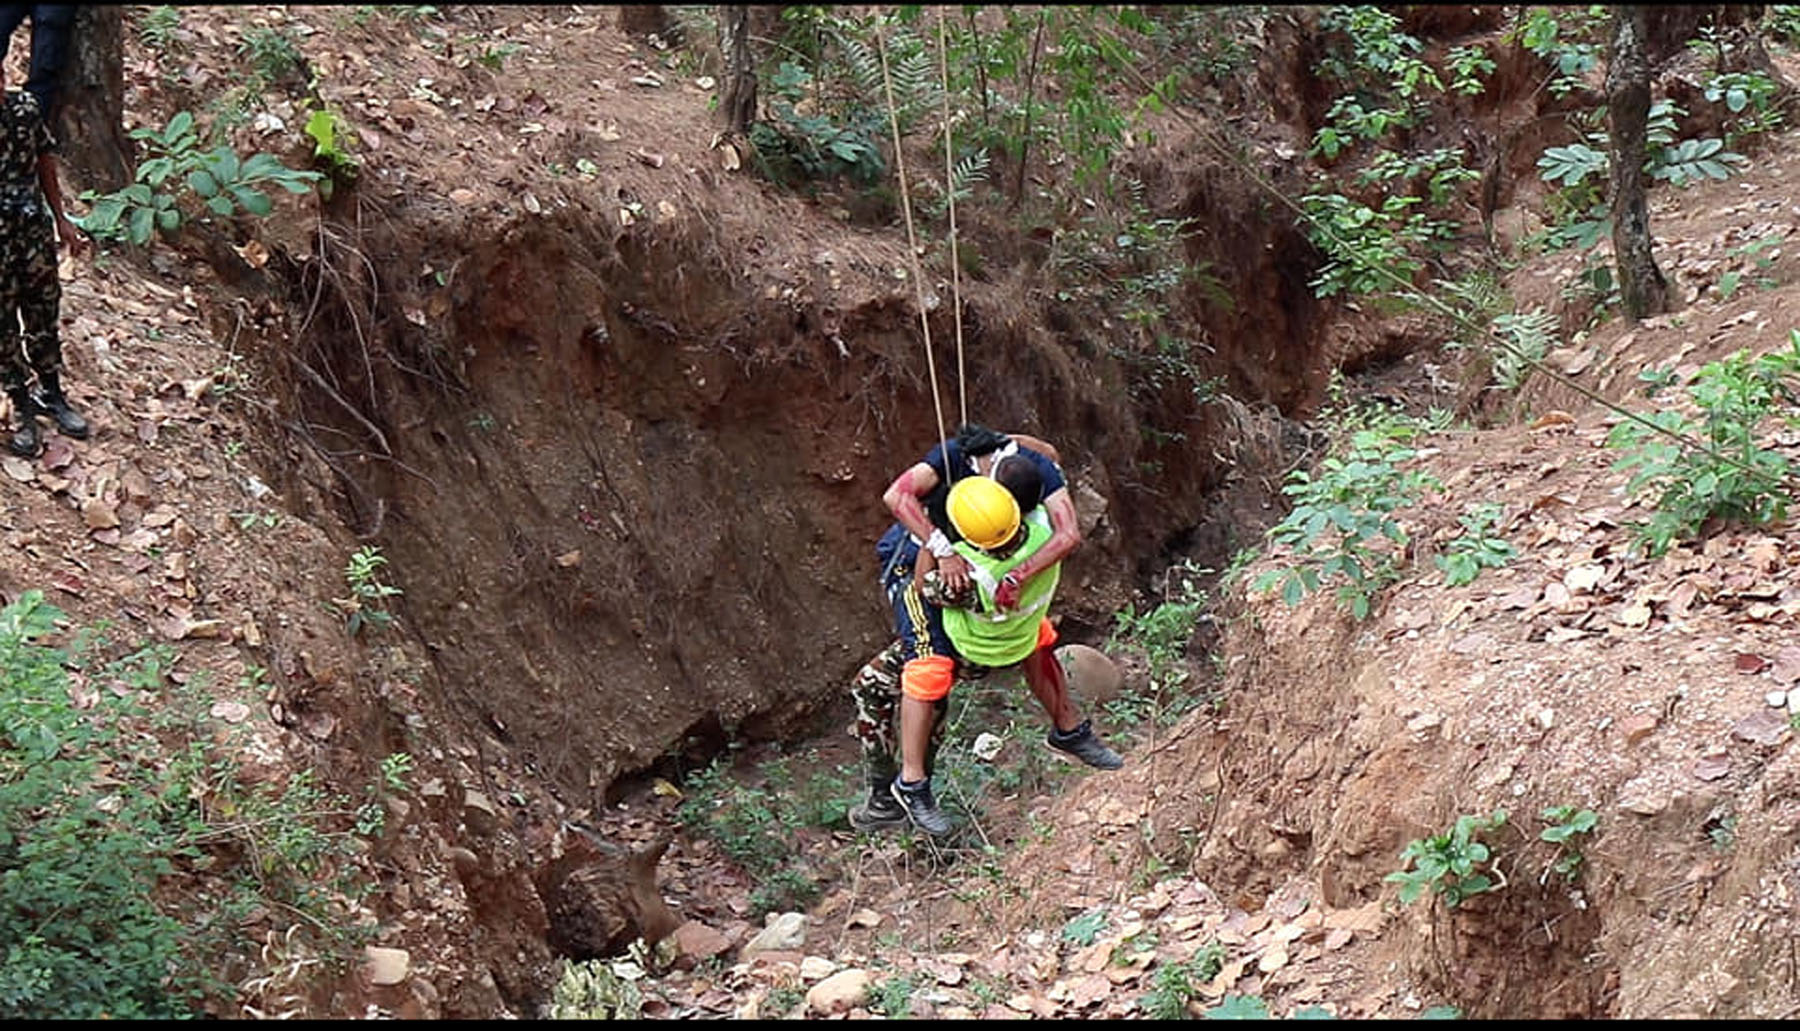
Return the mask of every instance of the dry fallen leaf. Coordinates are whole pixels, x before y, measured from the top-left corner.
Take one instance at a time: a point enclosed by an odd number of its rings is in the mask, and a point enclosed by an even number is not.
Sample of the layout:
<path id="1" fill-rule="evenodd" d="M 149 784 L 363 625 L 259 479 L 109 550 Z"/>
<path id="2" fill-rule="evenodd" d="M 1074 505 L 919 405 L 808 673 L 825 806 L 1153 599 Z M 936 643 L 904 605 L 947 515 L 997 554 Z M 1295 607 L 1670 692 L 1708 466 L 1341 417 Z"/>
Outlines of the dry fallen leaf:
<path id="1" fill-rule="evenodd" d="M 1770 660 L 1760 655 L 1740 652 L 1734 655 L 1734 668 L 1741 674 L 1752 675 L 1759 674 L 1769 669 L 1772 664 Z"/>

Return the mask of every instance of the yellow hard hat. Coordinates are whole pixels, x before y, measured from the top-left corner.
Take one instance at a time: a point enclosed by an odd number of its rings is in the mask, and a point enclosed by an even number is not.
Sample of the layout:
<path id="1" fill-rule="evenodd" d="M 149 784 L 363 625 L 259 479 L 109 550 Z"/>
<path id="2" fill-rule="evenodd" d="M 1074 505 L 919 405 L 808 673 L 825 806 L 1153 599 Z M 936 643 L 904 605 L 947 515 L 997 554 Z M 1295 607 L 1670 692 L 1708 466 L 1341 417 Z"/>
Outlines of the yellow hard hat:
<path id="1" fill-rule="evenodd" d="M 1018 529 L 1021 519 L 1019 505 L 1010 491 L 989 477 L 976 475 L 964 478 L 953 485 L 947 499 L 947 511 L 952 524 L 965 541 L 979 548 L 992 549 L 1007 542 Z"/>

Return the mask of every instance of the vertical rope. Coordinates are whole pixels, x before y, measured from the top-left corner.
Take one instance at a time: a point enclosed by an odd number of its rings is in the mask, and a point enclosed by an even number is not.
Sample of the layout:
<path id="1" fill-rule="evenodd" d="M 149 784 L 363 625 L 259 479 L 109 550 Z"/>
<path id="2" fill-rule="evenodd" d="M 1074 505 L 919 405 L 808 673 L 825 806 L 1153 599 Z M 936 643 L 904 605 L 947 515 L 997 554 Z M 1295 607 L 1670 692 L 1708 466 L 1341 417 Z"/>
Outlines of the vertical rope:
<path id="1" fill-rule="evenodd" d="M 951 131 L 950 90 L 947 60 L 947 37 L 945 9 L 939 6 L 940 52 L 940 65 L 942 82 L 943 124 L 946 174 L 945 185 L 949 223 L 953 310 L 956 334 L 957 380 L 962 425 L 968 423 L 967 382 L 964 364 L 964 352 L 962 306 L 960 296 L 960 264 L 958 254 L 958 236 L 954 196 L 955 191 L 953 161 L 954 154 Z"/>
<path id="2" fill-rule="evenodd" d="M 883 33 L 877 32 L 876 38 L 891 126 L 897 174 L 908 242 L 908 253 L 911 265 L 941 449 L 950 479 L 954 479 L 955 472 L 948 460 L 947 440 L 944 425 L 943 411 L 932 348 L 925 300 L 922 270 L 920 266 L 900 134 Z"/>

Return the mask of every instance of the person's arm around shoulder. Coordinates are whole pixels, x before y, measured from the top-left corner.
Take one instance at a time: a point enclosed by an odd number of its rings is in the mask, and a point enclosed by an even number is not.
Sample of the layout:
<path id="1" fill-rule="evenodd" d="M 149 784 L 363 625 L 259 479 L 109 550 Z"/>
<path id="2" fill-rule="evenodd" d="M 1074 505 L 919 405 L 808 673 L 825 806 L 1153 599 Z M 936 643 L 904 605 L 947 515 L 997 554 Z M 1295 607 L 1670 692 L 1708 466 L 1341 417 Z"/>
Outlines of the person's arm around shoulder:
<path id="1" fill-rule="evenodd" d="M 1055 448 L 1046 441 L 1029 435 L 1014 432 L 1006 435 L 1023 447 L 1035 451 L 1047 457 L 1060 467 L 1061 463 L 1059 454 Z"/>
<path id="2" fill-rule="evenodd" d="M 952 591 L 960 592 L 967 589 L 968 574 L 965 562 L 957 555 L 944 531 L 933 526 L 922 500 L 940 481 L 939 473 L 929 462 L 921 461 L 902 472 L 885 490 L 883 499 L 893 516 L 925 545 L 922 552 L 934 556 L 940 576 Z M 916 574 L 922 576 L 922 568 Z"/>

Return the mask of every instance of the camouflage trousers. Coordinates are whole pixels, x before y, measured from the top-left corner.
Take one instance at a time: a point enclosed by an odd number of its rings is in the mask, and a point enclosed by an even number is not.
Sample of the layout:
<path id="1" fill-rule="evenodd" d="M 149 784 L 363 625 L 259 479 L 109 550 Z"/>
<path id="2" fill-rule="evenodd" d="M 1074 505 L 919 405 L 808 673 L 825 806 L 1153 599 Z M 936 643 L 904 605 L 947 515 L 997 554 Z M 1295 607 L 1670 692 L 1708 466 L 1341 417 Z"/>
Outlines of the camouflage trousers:
<path id="1" fill-rule="evenodd" d="M 58 326 L 61 292 L 53 223 L 44 205 L 7 205 L 0 196 L 0 390 L 15 396 L 27 387 L 34 371 L 41 376 L 61 372 L 62 350 Z"/>
<path id="2" fill-rule="evenodd" d="M 856 704 L 857 716 L 849 731 L 861 746 L 864 768 L 871 785 L 886 784 L 898 773 L 899 738 L 899 705 L 901 697 L 901 673 L 904 666 L 904 644 L 896 639 L 863 666 L 852 679 L 850 689 Z M 926 757 L 926 769 L 929 775 L 933 768 L 943 722 L 948 709 L 948 699 L 940 699 L 935 703 L 932 730 Z"/>

